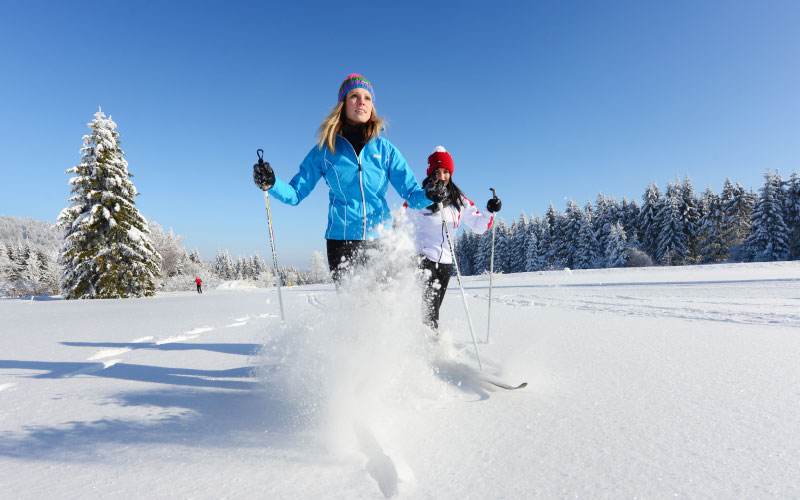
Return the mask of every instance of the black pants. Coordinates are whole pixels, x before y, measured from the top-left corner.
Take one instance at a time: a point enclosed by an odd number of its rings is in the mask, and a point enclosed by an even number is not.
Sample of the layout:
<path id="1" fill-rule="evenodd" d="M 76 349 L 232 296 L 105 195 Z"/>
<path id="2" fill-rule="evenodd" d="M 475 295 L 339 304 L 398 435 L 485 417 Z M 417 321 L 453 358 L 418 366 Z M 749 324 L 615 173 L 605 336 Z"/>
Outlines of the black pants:
<path id="1" fill-rule="evenodd" d="M 202 293 L 202 291 L 201 284 L 197 284 L 197 291 L 198 293 Z"/>
<path id="2" fill-rule="evenodd" d="M 326 241 L 328 262 L 334 283 L 338 286 L 342 277 L 345 272 L 358 266 L 366 264 L 367 260 L 366 251 L 378 244 L 373 240 L 334 240 L 328 239 Z"/>
<path id="3" fill-rule="evenodd" d="M 422 256 L 420 262 L 420 267 L 424 272 L 423 281 L 423 322 L 433 329 L 438 329 L 439 313 L 442 302 L 452 273 L 453 265 L 434 262 Z"/>

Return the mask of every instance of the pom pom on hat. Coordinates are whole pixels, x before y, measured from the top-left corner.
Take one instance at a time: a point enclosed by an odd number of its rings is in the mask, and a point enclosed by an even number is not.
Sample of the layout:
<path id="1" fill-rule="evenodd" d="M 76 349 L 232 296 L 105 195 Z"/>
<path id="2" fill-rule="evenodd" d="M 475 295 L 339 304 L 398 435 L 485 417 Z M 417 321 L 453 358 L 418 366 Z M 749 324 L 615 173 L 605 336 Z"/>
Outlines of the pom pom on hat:
<path id="1" fill-rule="evenodd" d="M 342 102 L 349 91 L 355 88 L 364 88 L 369 92 L 374 102 L 375 97 L 373 89 L 370 82 L 360 74 L 349 74 L 340 87 L 338 95 L 338 102 Z"/>
<path id="2" fill-rule="evenodd" d="M 430 177 L 434 170 L 441 168 L 448 170 L 452 177 L 454 170 L 454 164 L 451 155 L 447 152 L 445 148 L 441 146 L 437 146 L 428 158 L 427 176 Z"/>

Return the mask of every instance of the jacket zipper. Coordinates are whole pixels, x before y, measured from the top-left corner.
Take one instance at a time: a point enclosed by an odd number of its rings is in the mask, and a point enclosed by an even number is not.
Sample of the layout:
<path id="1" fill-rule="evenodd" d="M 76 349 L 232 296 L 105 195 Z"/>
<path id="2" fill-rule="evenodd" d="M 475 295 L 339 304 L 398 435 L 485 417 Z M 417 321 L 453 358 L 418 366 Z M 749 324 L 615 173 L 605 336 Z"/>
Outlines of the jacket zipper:
<path id="1" fill-rule="evenodd" d="M 367 216 L 365 196 L 363 184 L 363 174 L 362 167 L 361 158 L 360 154 L 356 154 L 355 149 L 353 146 L 345 137 L 341 136 L 343 139 L 351 148 L 356 157 L 358 165 L 359 171 L 359 183 L 362 197 L 363 219 L 363 235 L 362 239 L 366 241 L 367 231 Z M 365 144 L 362 151 L 366 148 L 366 144 Z"/>

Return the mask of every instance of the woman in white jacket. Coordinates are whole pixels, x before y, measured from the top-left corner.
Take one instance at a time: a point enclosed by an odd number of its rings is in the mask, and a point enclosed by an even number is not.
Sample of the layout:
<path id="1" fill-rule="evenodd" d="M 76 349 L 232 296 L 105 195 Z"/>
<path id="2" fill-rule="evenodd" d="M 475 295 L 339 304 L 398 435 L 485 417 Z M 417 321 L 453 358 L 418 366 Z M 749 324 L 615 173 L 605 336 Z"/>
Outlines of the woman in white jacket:
<path id="1" fill-rule="evenodd" d="M 423 183 L 423 188 L 427 187 L 428 195 L 435 203 L 421 210 L 408 210 L 408 216 L 415 229 L 415 237 L 417 249 L 420 255 L 420 266 L 423 271 L 423 322 L 434 330 L 438 329 L 439 311 L 453 270 L 453 258 L 444 225 L 448 223 L 451 235 L 454 239 L 461 222 L 465 224 L 478 234 L 484 233 L 493 224 L 493 215 L 501 209 L 502 203 L 498 198 L 491 198 L 487 204 L 487 213 L 481 213 L 472 201 L 464 195 L 452 180 L 454 168 L 452 157 L 442 146 L 438 146 L 428 158 L 427 178 Z M 442 203 L 443 209 L 440 215 L 437 201 Z M 432 182 L 439 189 L 429 189 Z"/>

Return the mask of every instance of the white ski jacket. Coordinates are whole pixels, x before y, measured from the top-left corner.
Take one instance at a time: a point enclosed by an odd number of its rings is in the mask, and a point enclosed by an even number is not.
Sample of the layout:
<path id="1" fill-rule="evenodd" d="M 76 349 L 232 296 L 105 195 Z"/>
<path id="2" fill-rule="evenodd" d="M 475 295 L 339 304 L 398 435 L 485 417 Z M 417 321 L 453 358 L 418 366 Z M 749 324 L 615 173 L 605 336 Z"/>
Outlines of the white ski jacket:
<path id="1" fill-rule="evenodd" d="M 451 238 L 455 238 L 458 229 L 462 221 L 476 233 L 481 234 L 491 227 L 494 216 L 490 213 L 481 213 L 472 201 L 462 195 L 462 206 L 460 210 L 451 205 L 444 207 L 442 218 L 439 213 L 435 213 L 429 208 L 416 210 L 406 207 L 406 213 L 415 230 L 415 239 L 418 252 L 433 262 L 448 264 L 452 264 L 453 260 L 443 222 L 443 217 L 448 225 Z"/>

